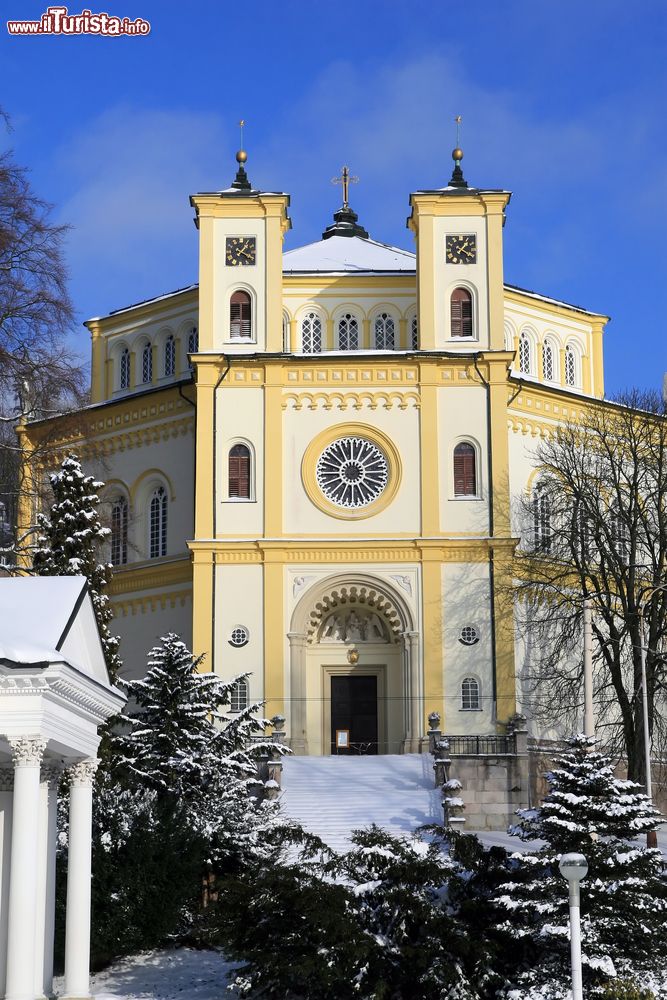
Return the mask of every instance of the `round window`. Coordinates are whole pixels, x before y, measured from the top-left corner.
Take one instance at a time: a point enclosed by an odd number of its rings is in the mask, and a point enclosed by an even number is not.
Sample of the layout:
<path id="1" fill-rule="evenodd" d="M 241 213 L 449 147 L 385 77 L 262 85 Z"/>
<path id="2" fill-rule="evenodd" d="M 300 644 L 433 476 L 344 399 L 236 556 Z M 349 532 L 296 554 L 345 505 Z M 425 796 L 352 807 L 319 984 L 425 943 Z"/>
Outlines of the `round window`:
<path id="1" fill-rule="evenodd" d="M 244 647 L 249 641 L 249 630 L 244 626 L 235 626 L 230 633 L 229 644 L 235 647 Z"/>
<path id="2" fill-rule="evenodd" d="M 316 467 L 316 478 L 318 486 L 326 498 L 338 507 L 350 509 L 361 508 L 375 501 L 385 490 L 389 477 L 389 466 L 387 458 L 377 445 L 364 438 L 351 436 L 338 439 L 325 448 L 318 459 Z"/>
<path id="3" fill-rule="evenodd" d="M 479 640 L 479 634 L 477 629 L 471 625 L 467 625 L 462 628 L 460 633 L 459 640 L 462 644 L 470 646 L 476 644 Z"/>

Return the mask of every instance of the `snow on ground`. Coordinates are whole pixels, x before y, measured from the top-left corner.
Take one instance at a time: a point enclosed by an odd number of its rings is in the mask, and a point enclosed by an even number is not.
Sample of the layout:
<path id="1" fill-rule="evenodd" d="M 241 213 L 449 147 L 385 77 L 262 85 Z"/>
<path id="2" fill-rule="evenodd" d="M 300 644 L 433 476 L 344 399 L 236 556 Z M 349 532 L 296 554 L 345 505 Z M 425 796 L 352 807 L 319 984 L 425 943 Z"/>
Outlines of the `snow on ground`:
<path id="1" fill-rule="evenodd" d="M 219 952 L 186 948 L 147 952 L 120 960 L 91 978 L 91 992 L 96 1000 L 186 1000 L 219 1000 L 226 996 L 232 997 L 237 994 L 226 991 L 234 964 L 227 961 Z M 54 983 L 56 996 L 64 992 L 64 980 L 57 977 Z"/>

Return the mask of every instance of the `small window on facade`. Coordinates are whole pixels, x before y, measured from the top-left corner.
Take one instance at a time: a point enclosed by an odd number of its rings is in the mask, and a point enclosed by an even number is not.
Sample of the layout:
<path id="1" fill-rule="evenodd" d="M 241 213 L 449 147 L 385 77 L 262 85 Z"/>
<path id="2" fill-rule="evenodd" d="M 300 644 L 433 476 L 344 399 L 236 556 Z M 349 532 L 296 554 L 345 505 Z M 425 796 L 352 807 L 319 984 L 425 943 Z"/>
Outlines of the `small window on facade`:
<path id="1" fill-rule="evenodd" d="M 230 697 L 230 711 L 233 713 L 238 713 L 247 709 L 249 702 L 249 688 L 247 678 L 239 678 L 234 684 L 231 690 Z"/>
<path id="2" fill-rule="evenodd" d="M 128 348 L 123 348 L 120 356 L 119 367 L 119 387 L 122 389 L 128 389 L 130 386 L 130 354 Z"/>
<path id="3" fill-rule="evenodd" d="M 118 497 L 113 502 L 111 510 L 111 564 L 116 565 L 122 565 L 127 563 L 128 531 L 128 503 L 124 497 Z"/>
<path id="4" fill-rule="evenodd" d="M 359 331 L 358 320 L 351 314 L 347 313 L 341 317 L 338 323 L 338 348 L 342 351 L 352 351 L 359 349 Z"/>
<path id="5" fill-rule="evenodd" d="M 252 333 L 251 297 L 247 292 L 238 290 L 232 294 L 230 302 L 230 337 L 233 339 L 251 339 Z"/>
<path id="6" fill-rule="evenodd" d="M 459 642 L 464 645 L 469 646 L 475 645 L 479 640 L 480 636 L 476 627 L 472 625 L 466 625 L 461 630 L 459 636 Z"/>
<path id="7" fill-rule="evenodd" d="M 150 500 L 150 517 L 149 548 L 150 558 L 156 558 L 166 555 L 167 551 L 167 496 L 165 488 L 160 486 L 153 493 Z"/>
<path id="8" fill-rule="evenodd" d="M 232 628 L 228 642 L 232 646 L 236 648 L 241 648 L 247 645 L 249 641 L 249 629 L 245 626 L 241 625 L 237 625 Z"/>
<path id="9" fill-rule="evenodd" d="M 175 372 L 176 352 L 175 340 L 173 335 L 169 335 L 165 341 L 164 352 L 164 372 L 165 376 L 173 376 Z"/>
<path id="10" fill-rule="evenodd" d="M 547 495 L 538 489 L 534 494 L 532 503 L 533 509 L 533 524 L 534 546 L 535 550 L 543 552 L 550 552 L 552 545 L 551 508 L 550 500 Z"/>
<path id="11" fill-rule="evenodd" d="M 461 337 L 471 337 L 473 334 L 472 311 L 472 297 L 469 291 L 463 288 L 456 288 L 452 293 L 450 303 L 450 308 L 451 330 L 450 335 L 452 338 Z"/>
<path id="12" fill-rule="evenodd" d="M 228 458 L 228 497 L 238 499 L 250 499 L 250 450 L 246 445 L 234 445 L 230 450 Z"/>
<path id="13" fill-rule="evenodd" d="M 375 348 L 379 350 L 385 349 L 390 350 L 394 349 L 395 343 L 395 326 L 393 318 L 386 313 L 382 313 L 375 318 L 374 330 L 375 344 Z"/>
<path id="14" fill-rule="evenodd" d="M 418 320 L 416 315 L 412 318 L 411 325 L 411 350 L 418 350 Z"/>
<path id="15" fill-rule="evenodd" d="M 552 345 L 549 341 L 544 341 L 542 348 L 542 354 L 543 376 L 546 381 L 554 381 L 554 353 Z"/>
<path id="16" fill-rule="evenodd" d="M 457 445 L 454 450 L 454 496 L 477 496 L 476 460 L 476 452 L 474 446 L 466 442 Z"/>
<path id="17" fill-rule="evenodd" d="M 528 337 L 525 333 L 521 333 L 519 340 L 519 371 L 524 374 L 530 374 L 532 369 L 532 357 L 531 344 Z"/>
<path id="18" fill-rule="evenodd" d="M 461 686 L 461 706 L 462 710 L 467 710 L 471 711 L 480 709 L 480 689 L 478 681 L 472 677 L 467 677 L 463 679 Z"/>
<path id="19" fill-rule="evenodd" d="M 574 351 L 570 345 L 567 345 L 565 349 L 565 359 L 564 363 L 565 371 L 565 382 L 567 386 L 575 387 L 576 383 L 576 359 Z"/>
<path id="20" fill-rule="evenodd" d="M 144 345 L 142 352 L 142 381 L 144 384 L 152 382 L 152 372 L 153 368 L 152 361 L 152 347 L 150 343 Z"/>
<path id="21" fill-rule="evenodd" d="M 311 312 L 304 317 L 301 328 L 302 344 L 302 349 L 303 353 L 320 353 L 322 350 L 322 323 L 320 318 L 316 313 Z"/>

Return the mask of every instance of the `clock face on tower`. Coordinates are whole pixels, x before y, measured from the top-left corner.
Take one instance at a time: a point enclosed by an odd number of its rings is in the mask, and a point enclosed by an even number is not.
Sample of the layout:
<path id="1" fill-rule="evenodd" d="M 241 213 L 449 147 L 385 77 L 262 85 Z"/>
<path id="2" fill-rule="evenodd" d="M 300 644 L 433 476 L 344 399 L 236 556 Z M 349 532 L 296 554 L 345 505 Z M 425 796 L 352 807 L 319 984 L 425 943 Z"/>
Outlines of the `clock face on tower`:
<path id="1" fill-rule="evenodd" d="M 235 266 L 254 265 L 256 262 L 256 237 L 227 237 L 226 242 L 226 247 L 225 262 L 227 266 Z"/>
<path id="2" fill-rule="evenodd" d="M 446 237 L 446 262 L 452 264 L 472 264 L 476 263 L 477 255 L 476 234 L 448 234 Z"/>

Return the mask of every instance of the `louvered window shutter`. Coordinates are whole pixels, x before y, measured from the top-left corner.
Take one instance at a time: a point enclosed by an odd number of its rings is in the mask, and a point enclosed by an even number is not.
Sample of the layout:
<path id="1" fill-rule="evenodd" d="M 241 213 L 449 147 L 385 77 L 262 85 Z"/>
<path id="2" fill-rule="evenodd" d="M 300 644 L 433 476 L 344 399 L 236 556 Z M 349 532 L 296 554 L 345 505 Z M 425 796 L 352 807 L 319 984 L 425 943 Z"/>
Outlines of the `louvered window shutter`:
<path id="1" fill-rule="evenodd" d="M 472 297 L 466 289 L 458 288 L 453 291 L 450 302 L 450 319 L 451 337 L 467 337 L 472 336 L 473 332 L 472 321 Z"/>
<path id="2" fill-rule="evenodd" d="M 228 467 L 228 479 L 229 497 L 234 498 L 249 499 L 250 473 L 250 456 L 248 448 L 242 445 L 237 445 L 230 449 Z"/>
<path id="3" fill-rule="evenodd" d="M 476 458 L 474 446 L 464 443 L 456 446 L 454 453 L 454 496 L 476 496 Z"/>

